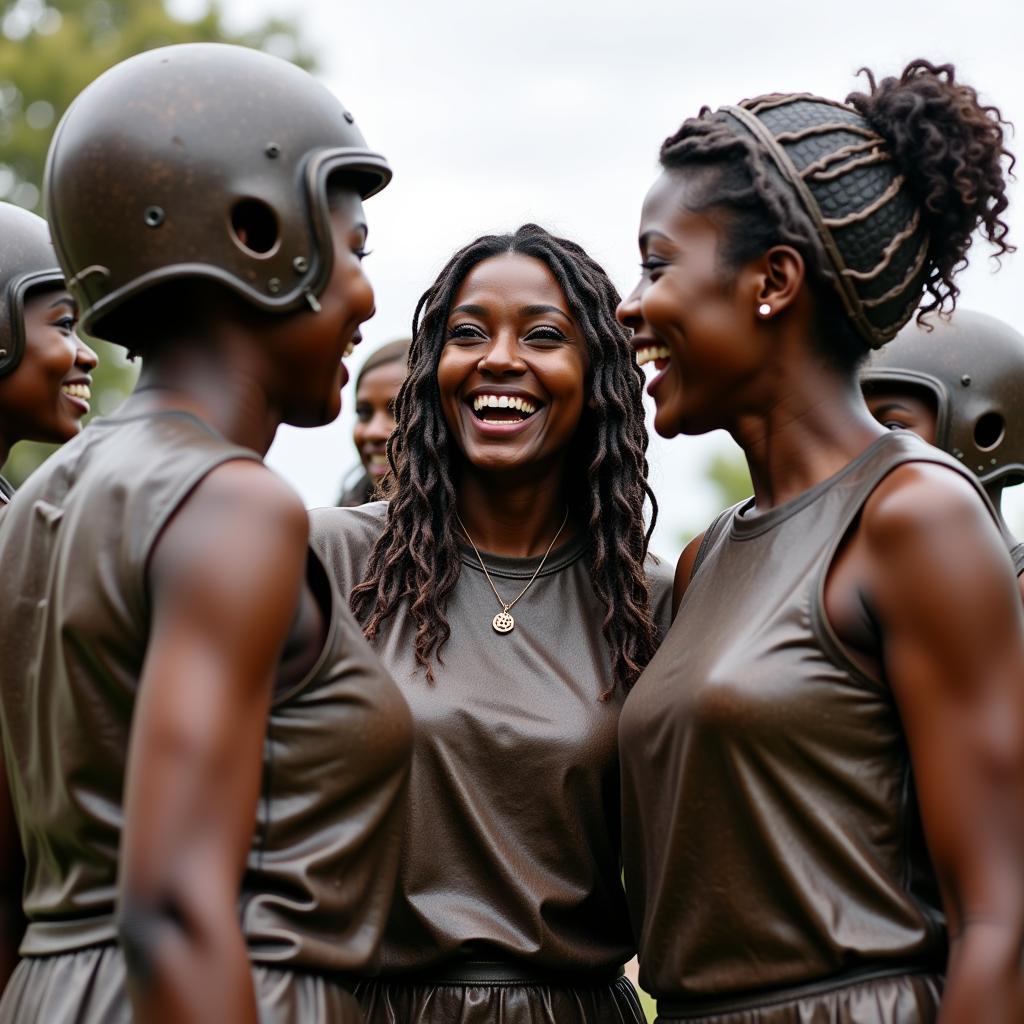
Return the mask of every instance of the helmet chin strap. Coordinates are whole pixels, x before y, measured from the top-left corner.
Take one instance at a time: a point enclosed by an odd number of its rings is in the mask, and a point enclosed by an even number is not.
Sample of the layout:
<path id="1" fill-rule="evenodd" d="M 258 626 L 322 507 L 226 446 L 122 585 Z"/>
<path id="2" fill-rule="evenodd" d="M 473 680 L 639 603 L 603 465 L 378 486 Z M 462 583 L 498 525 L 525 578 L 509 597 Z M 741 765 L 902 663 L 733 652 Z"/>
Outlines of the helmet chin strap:
<path id="1" fill-rule="evenodd" d="M 306 289 L 305 293 L 305 297 L 311 309 L 315 313 L 319 313 L 322 311 L 322 307 L 318 300 L 311 290 Z"/>

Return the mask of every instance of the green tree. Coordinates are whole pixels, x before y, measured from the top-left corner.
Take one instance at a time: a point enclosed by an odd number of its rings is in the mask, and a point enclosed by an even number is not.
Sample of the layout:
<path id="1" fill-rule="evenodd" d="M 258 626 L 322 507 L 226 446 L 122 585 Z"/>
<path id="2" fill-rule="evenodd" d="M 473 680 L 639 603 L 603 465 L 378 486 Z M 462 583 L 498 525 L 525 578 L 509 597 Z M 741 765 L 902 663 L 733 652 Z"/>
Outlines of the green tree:
<path id="1" fill-rule="evenodd" d="M 107 68 L 136 53 L 174 43 L 209 41 L 234 43 L 263 49 L 310 68 L 315 61 L 300 43 L 295 26 L 278 18 L 269 20 L 246 32 L 233 32 L 225 25 L 219 5 L 212 1 L 196 20 L 179 16 L 161 0 L 0 0 L 0 199 L 40 212 L 44 164 L 52 131 L 68 105 L 83 88 Z M 134 384 L 135 370 L 118 347 L 90 339 L 102 362 L 94 374 L 93 411 L 101 414 L 110 411 Z M 52 446 L 23 443 L 15 447 L 3 473 L 17 486 L 52 450 Z"/>
<path id="2" fill-rule="evenodd" d="M 712 487 L 716 496 L 716 512 L 731 506 L 752 494 L 753 489 L 749 472 L 744 456 L 738 446 L 733 446 L 728 450 L 722 451 L 712 457 L 703 469 L 702 474 L 704 478 Z M 680 548 L 684 546 L 709 525 L 709 521 L 689 524 L 679 535 Z"/>

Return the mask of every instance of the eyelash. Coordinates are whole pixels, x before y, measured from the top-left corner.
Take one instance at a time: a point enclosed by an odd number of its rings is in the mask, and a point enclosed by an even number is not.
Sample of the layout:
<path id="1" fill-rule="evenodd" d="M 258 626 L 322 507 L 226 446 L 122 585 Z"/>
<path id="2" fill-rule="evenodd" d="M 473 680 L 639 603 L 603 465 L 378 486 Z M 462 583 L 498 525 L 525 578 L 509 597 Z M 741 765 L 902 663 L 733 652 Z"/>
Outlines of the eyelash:
<path id="1" fill-rule="evenodd" d="M 353 254 L 361 261 L 365 259 L 372 254 L 373 250 L 369 250 L 364 248 L 354 249 Z"/>
<path id="2" fill-rule="evenodd" d="M 546 325 L 535 328 L 527 335 L 525 340 L 546 341 L 565 341 L 567 336 L 555 327 Z M 448 333 L 448 340 L 463 338 L 468 339 L 477 339 L 481 340 L 485 337 L 481 329 L 471 324 L 460 324 L 450 329 Z M 546 335 L 542 335 L 538 332 L 550 332 Z"/>
<path id="3" fill-rule="evenodd" d="M 648 259 L 640 263 L 640 267 L 647 273 L 652 273 L 658 270 L 663 269 L 669 264 L 664 261 Z"/>
<path id="4" fill-rule="evenodd" d="M 69 332 L 73 332 L 77 324 L 77 318 L 72 316 L 66 316 L 54 321 L 54 326 Z"/>

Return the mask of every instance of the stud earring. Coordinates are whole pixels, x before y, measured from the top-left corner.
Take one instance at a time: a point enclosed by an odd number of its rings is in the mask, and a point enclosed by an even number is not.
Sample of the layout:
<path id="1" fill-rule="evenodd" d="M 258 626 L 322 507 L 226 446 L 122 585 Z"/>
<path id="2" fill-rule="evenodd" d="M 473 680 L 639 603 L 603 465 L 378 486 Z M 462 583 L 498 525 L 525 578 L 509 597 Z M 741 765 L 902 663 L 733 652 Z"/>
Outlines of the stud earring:
<path id="1" fill-rule="evenodd" d="M 765 317 L 769 316 L 771 314 L 772 310 L 771 306 L 767 303 L 763 303 L 758 306 L 757 312 L 760 316 Z"/>

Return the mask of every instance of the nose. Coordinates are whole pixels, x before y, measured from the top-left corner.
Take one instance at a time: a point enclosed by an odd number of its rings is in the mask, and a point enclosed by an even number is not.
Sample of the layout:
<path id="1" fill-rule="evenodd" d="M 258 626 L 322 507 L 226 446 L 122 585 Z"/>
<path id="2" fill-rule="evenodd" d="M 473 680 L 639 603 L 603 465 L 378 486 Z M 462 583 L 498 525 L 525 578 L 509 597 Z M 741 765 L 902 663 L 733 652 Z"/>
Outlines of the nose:
<path id="1" fill-rule="evenodd" d="M 616 311 L 616 317 L 619 323 L 635 332 L 638 330 L 643 320 L 640 301 L 641 285 L 638 283 L 631 293 L 618 304 Z"/>
<path id="2" fill-rule="evenodd" d="M 527 367 L 521 357 L 517 335 L 512 331 L 498 331 L 478 363 L 478 369 L 481 373 L 499 376 L 524 374 Z"/>
<path id="3" fill-rule="evenodd" d="M 94 351 L 77 335 L 74 335 L 75 345 L 75 365 L 88 373 L 98 365 L 98 357 Z"/>

